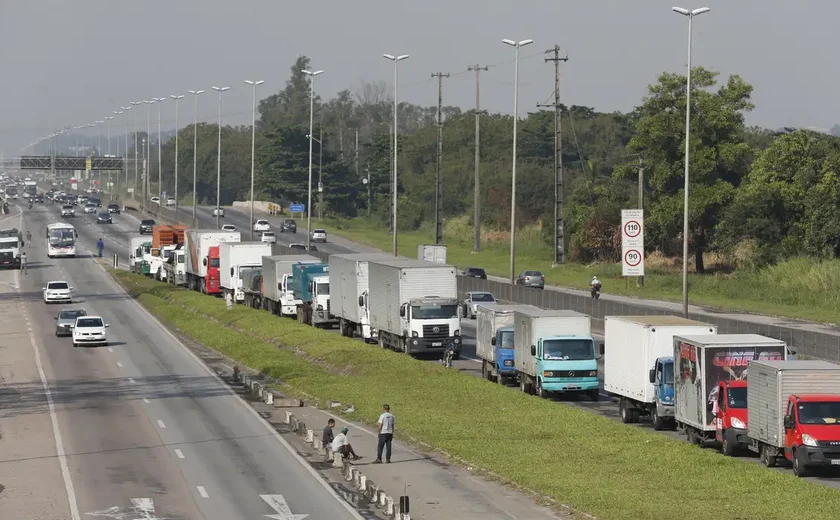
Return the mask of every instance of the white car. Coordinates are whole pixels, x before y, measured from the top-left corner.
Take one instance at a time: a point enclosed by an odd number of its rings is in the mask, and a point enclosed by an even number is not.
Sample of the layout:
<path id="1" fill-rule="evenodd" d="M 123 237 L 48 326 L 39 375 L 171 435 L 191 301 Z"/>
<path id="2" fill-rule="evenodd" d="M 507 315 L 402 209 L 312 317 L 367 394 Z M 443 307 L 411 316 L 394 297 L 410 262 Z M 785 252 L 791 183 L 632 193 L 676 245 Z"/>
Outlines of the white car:
<path id="1" fill-rule="evenodd" d="M 256 221 L 253 226 L 253 231 L 258 231 L 260 232 L 265 231 L 269 231 L 270 229 L 270 225 L 268 221 L 267 220 L 263 220 L 262 219 Z"/>
<path id="2" fill-rule="evenodd" d="M 107 339 L 106 330 L 109 326 L 101 317 L 95 316 L 82 316 L 77 318 L 73 326 L 71 325 L 73 346 L 77 347 L 84 344 L 92 344 L 107 345 Z"/>
<path id="3" fill-rule="evenodd" d="M 97 209 L 97 205 L 93 204 L 86 204 L 84 208 L 84 213 L 87 214 L 91 214 L 96 213 Z"/>
<path id="4" fill-rule="evenodd" d="M 61 209 L 61 216 L 64 217 L 74 217 L 75 215 L 75 210 L 73 206 L 71 205 L 64 205 Z"/>
<path id="5" fill-rule="evenodd" d="M 160 198 L 156 196 L 154 196 L 150 198 L 150 202 L 157 204 L 160 204 Z"/>
<path id="6" fill-rule="evenodd" d="M 320 242 L 327 243 L 327 234 L 325 230 L 321 229 L 315 229 L 311 231 L 310 242 Z"/>
<path id="7" fill-rule="evenodd" d="M 213 216 L 217 216 L 224 217 L 225 215 L 225 211 L 223 207 L 215 207 L 213 210 Z"/>
<path id="8" fill-rule="evenodd" d="M 266 243 L 276 243 L 276 237 L 274 232 L 268 231 L 267 232 L 263 232 L 261 235 L 261 242 Z"/>
<path id="9" fill-rule="evenodd" d="M 221 229 L 225 231 L 237 231 L 237 227 L 231 224 L 225 224 L 223 225 L 222 225 Z"/>
<path id="10" fill-rule="evenodd" d="M 175 206 L 176 202 L 177 201 L 173 198 L 167 198 L 166 202 L 166 206 Z"/>
<path id="11" fill-rule="evenodd" d="M 65 281 L 50 281 L 43 289 L 43 294 L 44 302 L 48 304 L 55 302 L 71 302 L 72 300 L 71 291 L 74 289 Z"/>

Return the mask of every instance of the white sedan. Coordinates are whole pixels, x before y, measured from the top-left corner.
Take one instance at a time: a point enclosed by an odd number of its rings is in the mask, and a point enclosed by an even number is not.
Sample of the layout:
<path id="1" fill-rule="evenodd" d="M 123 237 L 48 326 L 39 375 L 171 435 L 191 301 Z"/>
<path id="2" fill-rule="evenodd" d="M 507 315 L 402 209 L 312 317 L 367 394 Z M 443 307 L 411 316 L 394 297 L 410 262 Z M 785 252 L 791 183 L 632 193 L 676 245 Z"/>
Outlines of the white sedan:
<path id="1" fill-rule="evenodd" d="M 94 204 L 86 204 L 84 208 L 84 213 L 87 214 L 91 214 L 96 213 L 98 207 Z"/>
<path id="2" fill-rule="evenodd" d="M 160 198 L 156 196 L 154 196 L 150 198 L 150 202 L 160 205 Z"/>
<path id="3" fill-rule="evenodd" d="M 269 231 L 270 229 L 270 225 L 268 221 L 264 220 L 260 219 L 262 220 L 258 220 L 254 223 L 253 230 L 256 232 Z"/>
<path id="4" fill-rule="evenodd" d="M 225 211 L 223 207 L 215 207 L 213 210 L 213 216 L 217 216 L 224 217 L 225 215 Z"/>
<path id="5" fill-rule="evenodd" d="M 107 345 L 106 329 L 110 326 L 104 323 L 103 318 L 96 316 L 83 316 L 77 318 L 72 328 L 72 339 L 74 347 L 85 344 L 92 344 Z"/>
<path id="6" fill-rule="evenodd" d="M 222 225 L 221 229 L 225 231 L 237 231 L 237 227 L 231 224 L 225 224 L 223 225 Z"/>
<path id="7" fill-rule="evenodd" d="M 276 237 L 274 232 L 268 231 L 267 232 L 263 232 L 261 235 L 261 242 L 266 243 L 276 243 Z"/>
<path id="8" fill-rule="evenodd" d="M 167 198 L 166 202 L 166 206 L 175 206 L 176 202 L 177 201 L 173 198 Z"/>
<path id="9" fill-rule="evenodd" d="M 62 302 L 71 302 L 72 300 L 71 291 L 74 289 L 65 281 L 50 281 L 43 289 L 43 298 L 45 303 Z"/>

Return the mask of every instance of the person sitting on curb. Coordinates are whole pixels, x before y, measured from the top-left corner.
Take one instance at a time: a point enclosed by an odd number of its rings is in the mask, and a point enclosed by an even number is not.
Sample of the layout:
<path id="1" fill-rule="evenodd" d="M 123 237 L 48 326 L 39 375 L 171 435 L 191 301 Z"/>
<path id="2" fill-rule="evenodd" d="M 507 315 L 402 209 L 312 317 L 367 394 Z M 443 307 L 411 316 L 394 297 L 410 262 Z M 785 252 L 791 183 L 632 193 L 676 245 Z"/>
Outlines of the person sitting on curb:
<path id="1" fill-rule="evenodd" d="M 362 458 L 355 453 L 347 438 L 348 428 L 344 427 L 341 430 L 339 435 L 334 438 L 332 446 L 332 450 L 334 454 L 341 454 L 343 459 L 358 460 Z"/>

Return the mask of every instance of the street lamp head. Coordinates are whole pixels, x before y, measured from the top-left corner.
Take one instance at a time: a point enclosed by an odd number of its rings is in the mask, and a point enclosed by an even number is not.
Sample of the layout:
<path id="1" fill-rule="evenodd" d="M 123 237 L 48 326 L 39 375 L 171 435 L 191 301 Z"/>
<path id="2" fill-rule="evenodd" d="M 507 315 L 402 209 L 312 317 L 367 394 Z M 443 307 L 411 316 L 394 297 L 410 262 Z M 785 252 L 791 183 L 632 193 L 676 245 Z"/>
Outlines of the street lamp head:
<path id="1" fill-rule="evenodd" d="M 392 55 L 388 54 L 383 54 L 383 57 L 392 61 L 395 61 L 396 59 L 396 57 Z"/>
<path id="2" fill-rule="evenodd" d="M 706 7 L 703 7 L 695 9 L 691 12 L 692 17 L 693 16 L 697 16 L 701 14 L 703 14 L 710 11 L 710 8 Z"/>
<path id="3" fill-rule="evenodd" d="M 672 7 L 672 11 L 681 14 L 685 16 L 690 16 L 691 12 L 687 9 L 680 7 L 675 7 Z"/>
<path id="4" fill-rule="evenodd" d="M 219 87 L 213 86 L 212 89 L 217 91 L 219 92 L 223 92 L 230 89 L 230 87 Z"/>
<path id="5" fill-rule="evenodd" d="M 502 39 L 502 42 L 508 45 L 516 47 L 515 46 L 517 45 L 515 41 L 508 39 Z"/>
<path id="6" fill-rule="evenodd" d="M 533 40 L 531 39 L 528 39 L 518 42 L 518 46 L 521 47 L 523 47 L 533 43 Z"/>
<path id="7" fill-rule="evenodd" d="M 195 95 L 199 95 L 205 91 L 203 90 L 188 90 L 188 93 Z"/>
<path id="8" fill-rule="evenodd" d="M 170 98 L 177 100 L 181 99 L 185 97 L 184 95 L 170 95 Z"/>
<path id="9" fill-rule="evenodd" d="M 400 61 L 406 59 L 407 59 L 411 56 L 406 54 L 407 55 L 401 55 L 396 58 L 396 61 Z"/>
<path id="10" fill-rule="evenodd" d="M 323 70 L 311 71 L 306 70 L 302 70 L 303 73 L 310 76 L 314 76 L 313 77 L 323 73 L 324 72 Z"/>

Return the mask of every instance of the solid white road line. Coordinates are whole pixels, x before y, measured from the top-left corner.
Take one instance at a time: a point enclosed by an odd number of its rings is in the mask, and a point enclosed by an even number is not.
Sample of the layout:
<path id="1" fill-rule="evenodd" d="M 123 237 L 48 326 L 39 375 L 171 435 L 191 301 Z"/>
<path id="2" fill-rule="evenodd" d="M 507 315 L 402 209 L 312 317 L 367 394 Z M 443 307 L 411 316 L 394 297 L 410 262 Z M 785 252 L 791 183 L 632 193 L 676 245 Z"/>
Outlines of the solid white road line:
<path id="1" fill-rule="evenodd" d="M 157 420 L 157 422 L 158 426 L 162 429 L 165 429 L 166 427 L 163 421 L 161 420 Z"/>
<path id="2" fill-rule="evenodd" d="M 62 477 L 64 482 L 70 510 L 70 515 L 72 520 L 81 520 L 72 480 L 69 469 L 58 422 L 51 390 L 44 371 L 38 347 L 30 323 L 28 314 L 24 305 L 24 316 L 26 321 L 29 334 L 30 343 L 34 352 L 35 361 L 47 402 L 55 441 L 56 453 L 60 466 Z M 20 294 L 19 271 L 14 271 L 15 284 Z"/>
<path id="3" fill-rule="evenodd" d="M 179 459 L 184 459 L 185 457 L 180 449 L 175 449 L 174 451 L 176 455 Z"/>
<path id="4" fill-rule="evenodd" d="M 200 495 L 204 498 L 209 498 L 209 495 L 206 490 L 203 486 L 197 486 L 197 489 Z"/>

